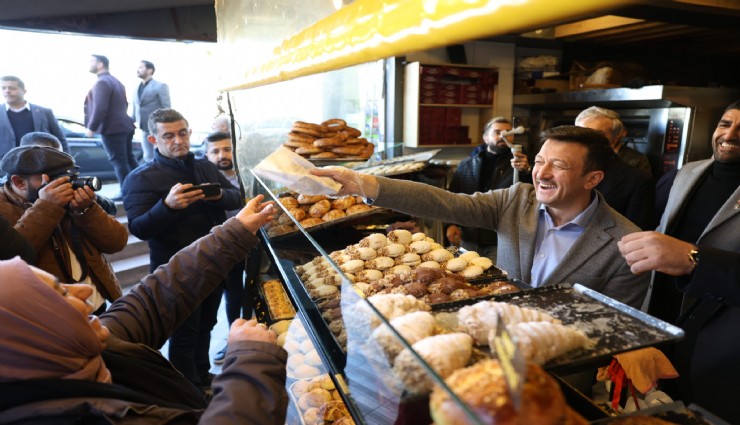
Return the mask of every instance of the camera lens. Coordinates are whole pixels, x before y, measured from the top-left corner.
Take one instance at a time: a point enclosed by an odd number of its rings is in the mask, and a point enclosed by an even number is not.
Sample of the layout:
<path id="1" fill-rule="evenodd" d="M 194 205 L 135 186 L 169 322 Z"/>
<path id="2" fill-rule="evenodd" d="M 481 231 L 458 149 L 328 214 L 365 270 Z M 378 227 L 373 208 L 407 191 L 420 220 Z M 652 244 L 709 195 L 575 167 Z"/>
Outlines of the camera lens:
<path id="1" fill-rule="evenodd" d="M 74 190 L 88 186 L 95 191 L 99 191 L 102 187 L 102 183 L 98 177 L 90 176 L 75 176 L 70 179 L 72 186 Z"/>

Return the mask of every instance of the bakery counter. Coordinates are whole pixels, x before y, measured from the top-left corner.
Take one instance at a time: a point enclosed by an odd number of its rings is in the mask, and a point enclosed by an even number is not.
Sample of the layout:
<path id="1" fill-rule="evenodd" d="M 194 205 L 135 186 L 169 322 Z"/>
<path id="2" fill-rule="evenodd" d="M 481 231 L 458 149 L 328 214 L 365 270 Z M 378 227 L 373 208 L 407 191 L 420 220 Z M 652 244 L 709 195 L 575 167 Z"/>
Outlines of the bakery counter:
<path id="1" fill-rule="evenodd" d="M 292 397 L 303 423 L 333 423 L 346 410 L 341 422 L 380 424 L 457 423 L 472 424 L 495 423 L 519 414 L 521 423 L 583 423 L 598 418 L 598 411 L 587 413 L 549 372 L 589 370 L 619 352 L 662 343 L 683 337 L 681 331 L 583 287 L 566 285 L 532 289 L 524 283 L 508 279 L 506 273 L 475 252 L 455 253 L 444 248 L 424 234 L 402 230 L 368 234 L 352 227 L 329 226 L 309 232 L 296 221 L 297 232 L 291 237 L 271 237 L 264 228 L 261 235 L 279 281 L 295 305 L 296 315 L 292 322 L 278 321 L 272 326 L 288 333 L 278 337 L 290 355 L 288 362 L 289 386 L 306 379 Z M 343 405 L 338 411 L 323 405 L 341 397 Z M 613 327 L 629 325 L 638 331 L 618 334 Z M 276 192 L 263 187 L 266 197 L 277 199 Z M 335 388 L 328 392 L 329 381 L 318 376 L 326 374 Z M 520 382 L 518 389 L 510 390 L 511 382 Z M 287 213 L 287 207 L 278 202 L 278 207 Z"/>

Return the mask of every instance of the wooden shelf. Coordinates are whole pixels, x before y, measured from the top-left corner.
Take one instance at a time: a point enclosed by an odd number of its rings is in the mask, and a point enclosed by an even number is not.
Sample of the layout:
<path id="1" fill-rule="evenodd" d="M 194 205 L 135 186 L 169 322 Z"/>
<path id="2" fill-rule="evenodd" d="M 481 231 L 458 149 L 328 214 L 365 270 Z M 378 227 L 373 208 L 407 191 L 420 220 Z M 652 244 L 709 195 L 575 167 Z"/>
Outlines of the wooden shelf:
<path id="1" fill-rule="evenodd" d="M 419 106 L 432 107 L 444 107 L 465 108 L 492 108 L 492 105 L 482 104 L 438 104 L 420 103 Z"/>

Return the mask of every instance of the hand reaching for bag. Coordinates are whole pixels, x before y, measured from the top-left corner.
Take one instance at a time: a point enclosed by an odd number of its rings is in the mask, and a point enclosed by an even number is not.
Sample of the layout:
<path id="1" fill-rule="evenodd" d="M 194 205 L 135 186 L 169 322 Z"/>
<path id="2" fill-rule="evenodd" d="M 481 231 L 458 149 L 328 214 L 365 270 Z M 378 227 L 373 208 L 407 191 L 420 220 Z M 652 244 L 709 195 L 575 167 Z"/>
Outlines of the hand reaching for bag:
<path id="1" fill-rule="evenodd" d="M 264 199 L 264 195 L 258 195 L 249 201 L 248 201 L 245 207 L 238 213 L 236 217 L 248 230 L 254 234 L 264 225 L 270 222 L 274 219 L 277 210 L 273 202 L 260 202 Z"/>

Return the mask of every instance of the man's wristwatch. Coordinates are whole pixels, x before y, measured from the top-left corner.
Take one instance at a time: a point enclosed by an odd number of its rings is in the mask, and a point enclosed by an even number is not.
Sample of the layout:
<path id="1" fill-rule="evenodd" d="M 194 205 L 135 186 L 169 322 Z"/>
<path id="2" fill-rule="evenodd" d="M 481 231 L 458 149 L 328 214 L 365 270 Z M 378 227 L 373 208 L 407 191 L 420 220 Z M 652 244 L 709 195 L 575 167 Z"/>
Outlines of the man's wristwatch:
<path id="1" fill-rule="evenodd" d="M 698 249 L 692 249 L 688 254 L 688 258 L 692 265 L 692 271 L 695 269 L 699 262 L 699 253 Z"/>

